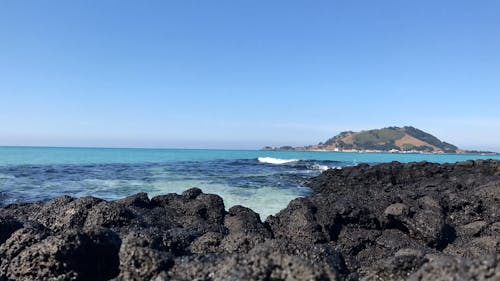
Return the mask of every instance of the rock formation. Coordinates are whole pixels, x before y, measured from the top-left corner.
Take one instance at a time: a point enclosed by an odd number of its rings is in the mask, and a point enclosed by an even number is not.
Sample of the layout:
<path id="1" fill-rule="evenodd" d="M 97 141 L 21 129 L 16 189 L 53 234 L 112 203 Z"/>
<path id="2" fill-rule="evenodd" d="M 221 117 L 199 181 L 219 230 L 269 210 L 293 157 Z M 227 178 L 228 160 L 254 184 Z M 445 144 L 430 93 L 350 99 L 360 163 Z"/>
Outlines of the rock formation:
<path id="1" fill-rule="evenodd" d="M 169 194 L 149 199 L 144 192 L 113 202 L 90 197 L 79 198 L 59 197 L 49 201 L 11 205 L 0 209 L 0 280 L 483 280 L 500 280 L 500 162 L 480 160 L 451 164 L 412 163 L 408 164 L 392 163 L 373 166 L 363 165 L 328 171 L 308 183 L 314 192 L 311 196 L 294 200 L 281 212 L 263 222 L 256 212 L 241 206 L 235 206 L 226 211 L 222 199 L 216 195 L 206 194 L 194 187 L 181 195 Z"/>

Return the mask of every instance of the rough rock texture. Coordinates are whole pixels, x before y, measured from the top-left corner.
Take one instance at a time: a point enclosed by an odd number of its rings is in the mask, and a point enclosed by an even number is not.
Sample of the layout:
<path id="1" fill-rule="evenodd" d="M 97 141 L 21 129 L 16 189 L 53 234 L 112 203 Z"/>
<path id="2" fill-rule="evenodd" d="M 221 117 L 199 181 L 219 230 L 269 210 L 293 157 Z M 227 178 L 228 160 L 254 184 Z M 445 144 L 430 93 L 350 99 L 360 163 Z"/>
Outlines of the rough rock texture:
<path id="1" fill-rule="evenodd" d="M 11 205 L 0 209 L 0 280 L 367 280 L 500 280 L 500 161 L 468 161 L 463 163 L 440 165 L 423 162 L 406 164 L 391 163 L 374 166 L 363 165 L 325 172 L 309 182 L 314 192 L 310 197 L 293 200 L 286 209 L 262 222 L 258 214 L 243 206 L 235 206 L 226 211 L 221 198 L 193 188 L 180 195 L 170 194 L 149 198 L 144 192 L 113 202 L 87 197 L 77 199 L 65 196 L 45 202 Z"/>
<path id="2" fill-rule="evenodd" d="M 267 221 L 276 237 L 308 244 L 327 244 L 343 256 L 348 272 L 347 279 L 378 280 L 500 280 L 500 263 L 498 259 L 500 251 L 500 162 L 480 160 L 441 165 L 423 162 L 404 164 L 394 162 L 375 166 L 364 165 L 338 170 L 330 170 L 311 180 L 310 185 L 315 193 L 311 197 L 293 200 L 287 208 Z"/>

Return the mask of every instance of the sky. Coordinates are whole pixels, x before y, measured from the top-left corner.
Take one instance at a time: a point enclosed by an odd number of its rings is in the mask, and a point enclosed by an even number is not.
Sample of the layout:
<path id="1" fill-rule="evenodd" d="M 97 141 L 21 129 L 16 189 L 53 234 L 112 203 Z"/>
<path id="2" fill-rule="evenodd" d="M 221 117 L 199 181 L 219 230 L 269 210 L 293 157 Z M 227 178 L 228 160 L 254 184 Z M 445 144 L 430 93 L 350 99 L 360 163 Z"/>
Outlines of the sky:
<path id="1" fill-rule="evenodd" d="M 500 1 L 495 0 L 345 1 L 242 0 L 238 1 L 163 1 L 91 0 L 55 1 L 2 0 L 0 4 L 0 145 L 212 148 L 259 148 L 265 145 L 297 145 L 316 144 L 342 131 L 411 125 L 465 149 L 500 150 Z"/>

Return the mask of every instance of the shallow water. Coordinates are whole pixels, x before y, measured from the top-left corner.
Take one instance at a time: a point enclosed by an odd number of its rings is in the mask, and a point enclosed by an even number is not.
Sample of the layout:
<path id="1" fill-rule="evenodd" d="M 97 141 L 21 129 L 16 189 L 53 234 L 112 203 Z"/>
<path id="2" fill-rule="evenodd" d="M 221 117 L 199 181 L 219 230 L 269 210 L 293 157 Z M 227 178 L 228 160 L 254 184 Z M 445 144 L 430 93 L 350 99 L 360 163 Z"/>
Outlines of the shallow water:
<path id="1" fill-rule="evenodd" d="M 491 156 L 471 155 L 434 155 L 412 154 L 366 153 L 286 152 L 268 151 L 232 150 L 199 150 L 67 148 L 0 147 L 0 188 L 1 200 L 3 204 L 49 199 L 60 195 L 81 196 L 95 196 L 107 199 L 115 199 L 139 192 L 146 192 L 151 196 L 174 192 L 179 193 L 191 187 L 200 187 L 204 192 L 218 194 L 223 198 L 226 206 L 243 205 L 252 208 L 264 217 L 276 213 L 287 205 L 292 199 L 310 194 L 310 189 L 306 187 L 306 180 L 329 168 L 339 168 L 360 163 L 377 163 L 394 161 L 407 162 L 417 161 L 444 162 L 454 162 L 468 159 L 491 158 Z"/>

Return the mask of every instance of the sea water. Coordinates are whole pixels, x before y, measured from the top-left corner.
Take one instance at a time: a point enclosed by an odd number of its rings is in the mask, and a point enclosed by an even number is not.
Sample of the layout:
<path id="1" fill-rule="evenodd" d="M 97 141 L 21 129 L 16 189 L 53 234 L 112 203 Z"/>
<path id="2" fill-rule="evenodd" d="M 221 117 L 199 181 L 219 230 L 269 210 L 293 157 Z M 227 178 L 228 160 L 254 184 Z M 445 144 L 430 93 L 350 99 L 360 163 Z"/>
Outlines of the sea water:
<path id="1" fill-rule="evenodd" d="M 297 197 L 306 196 L 312 191 L 306 186 L 309 179 L 328 169 L 337 169 L 362 163 L 372 164 L 395 161 L 404 162 L 412 162 L 425 161 L 441 163 L 462 161 L 470 159 L 485 159 L 492 158 L 500 160 L 500 156 L 444 154 L 351 153 L 337 152 L 306 152 L 284 151 L 234 150 L 141 149 L 83 148 L 8 147 L 0 147 L 0 205 L 50 199 L 57 196 L 66 195 L 77 197 L 94 196 L 110 200 L 121 198 L 139 192 L 146 192 L 150 197 L 167 193 L 179 193 L 191 187 L 198 187 L 207 193 L 218 194 L 223 198 L 226 208 L 236 205 L 242 205 L 253 209 L 264 218 L 286 207 L 289 202 Z"/>

